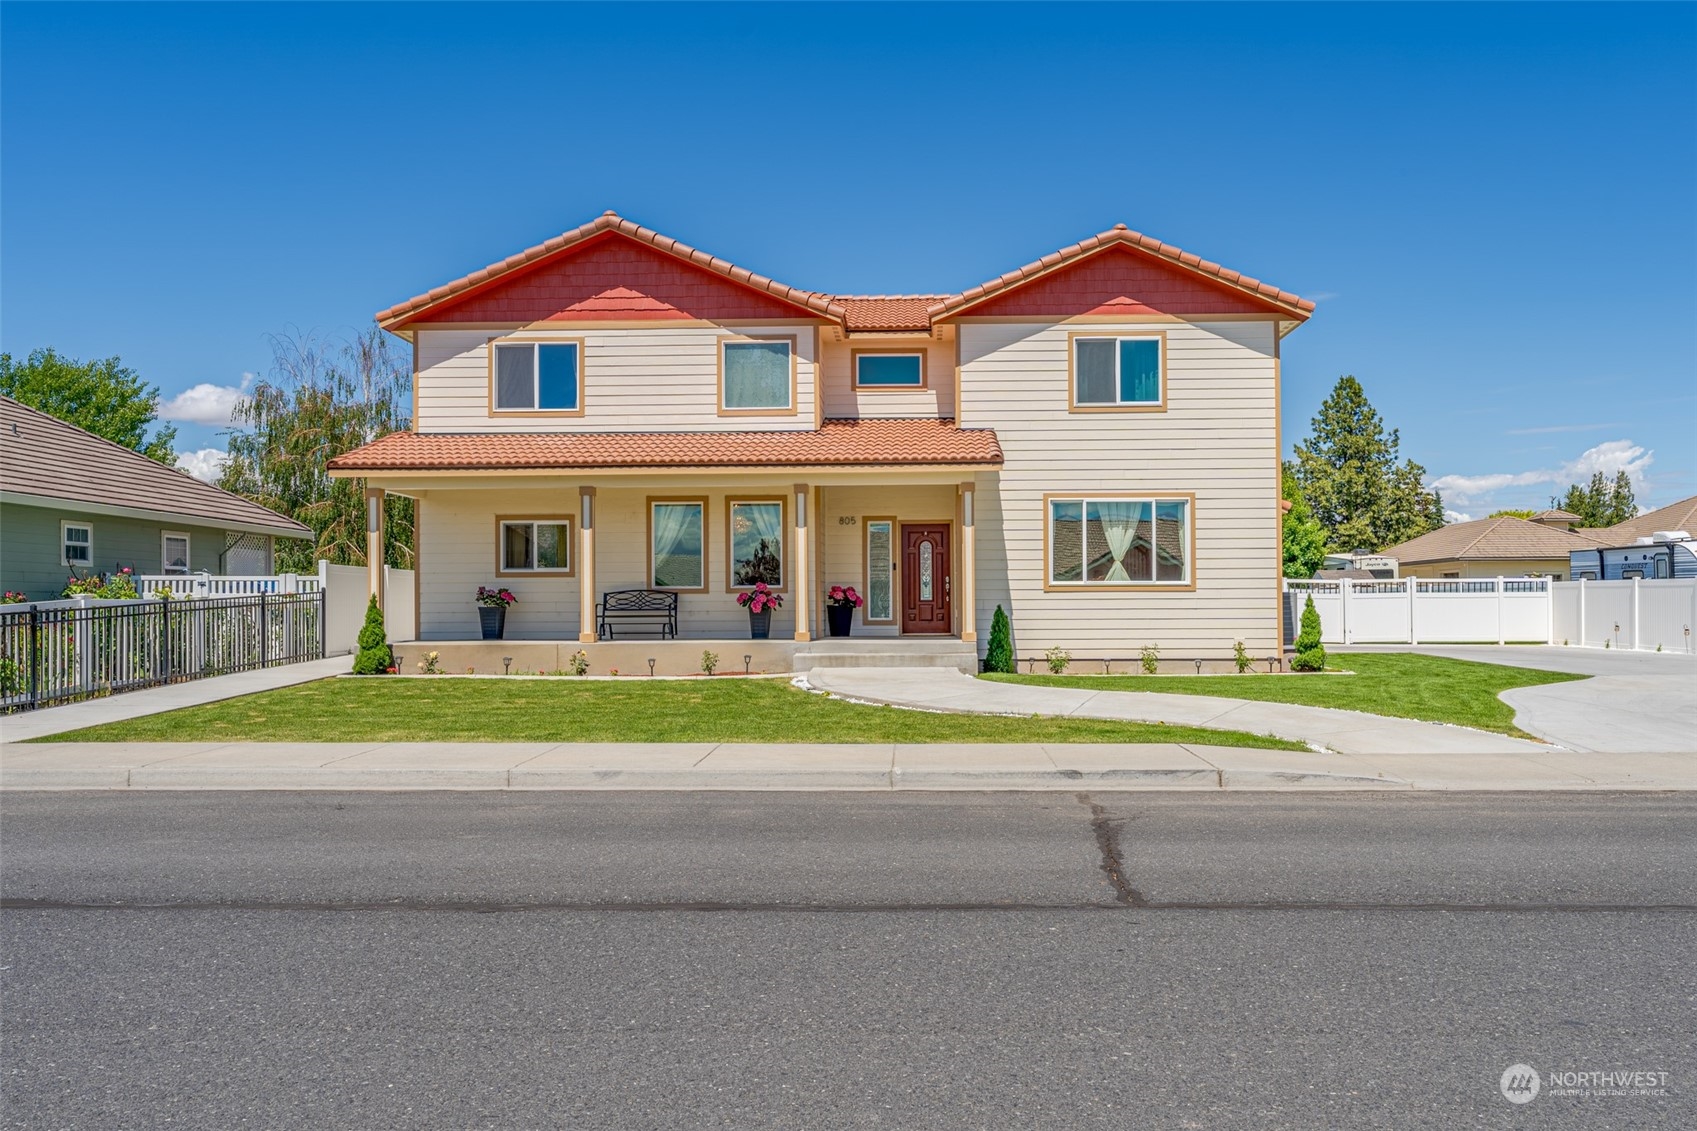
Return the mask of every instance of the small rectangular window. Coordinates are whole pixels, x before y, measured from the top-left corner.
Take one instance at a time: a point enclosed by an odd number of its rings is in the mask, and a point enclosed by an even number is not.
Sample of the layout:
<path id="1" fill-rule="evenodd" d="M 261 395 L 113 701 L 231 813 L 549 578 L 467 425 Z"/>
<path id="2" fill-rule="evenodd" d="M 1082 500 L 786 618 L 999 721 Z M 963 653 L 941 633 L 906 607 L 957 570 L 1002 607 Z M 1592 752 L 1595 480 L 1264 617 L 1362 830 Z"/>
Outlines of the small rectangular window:
<path id="1" fill-rule="evenodd" d="M 1159 334 L 1132 336 L 1072 336 L 1073 405 L 1080 407 L 1111 408 L 1152 408 L 1164 406 L 1165 337 Z"/>
<path id="2" fill-rule="evenodd" d="M 733 590 L 750 588 L 760 582 L 771 588 L 782 588 L 784 583 L 783 567 L 785 502 L 781 499 L 752 501 L 728 500 L 728 519 L 730 586 Z"/>
<path id="3" fill-rule="evenodd" d="M 854 353 L 854 388 L 859 389 L 916 389 L 925 387 L 925 355 L 921 352 L 902 353 L 869 351 Z"/>
<path id="4" fill-rule="evenodd" d="M 162 572 L 168 574 L 187 574 L 190 570 L 190 538 L 188 533 L 165 531 L 162 534 Z"/>
<path id="5" fill-rule="evenodd" d="M 1137 586 L 1186 585 L 1190 583 L 1190 500 L 1169 498 L 1105 497 L 1050 498 L 1049 503 L 1049 582 L 1056 586 Z"/>
<path id="6" fill-rule="evenodd" d="M 545 518 L 541 519 L 499 519 L 500 547 L 499 574 L 526 573 L 569 573 L 571 562 L 571 521 L 567 518 Z"/>
<path id="7" fill-rule="evenodd" d="M 729 340 L 721 342 L 721 409 L 730 412 L 793 411 L 794 346 L 790 339 L 779 340 Z"/>
<path id="8" fill-rule="evenodd" d="M 893 601 L 894 569 L 893 544 L 893 519 L 866 519 L 866 552 L 867 578 L 863 619 L 868 622 L 894 622 Z"/>
<path id="9" fill-rule="evenodd" d="M 496 411 L 578 412 L 581 406 L 581 348 L 578 342 L 537 342 L 503 343 L 493 343 L 493 406 Z"/>
<path id="10" fill-rule="evenodd" d="M 88 524 L 61 522 L 62 564 L 75 567 L 87 567 L 92 565 L 92 526 Z"/>
<path id="11" fill-rule="evenodd" d="M 650 502 L 650 587 L 656 589 L 705 590 L 705 532 L 704 525 L 705 503 L 697 500 L 669 500 Z"/>

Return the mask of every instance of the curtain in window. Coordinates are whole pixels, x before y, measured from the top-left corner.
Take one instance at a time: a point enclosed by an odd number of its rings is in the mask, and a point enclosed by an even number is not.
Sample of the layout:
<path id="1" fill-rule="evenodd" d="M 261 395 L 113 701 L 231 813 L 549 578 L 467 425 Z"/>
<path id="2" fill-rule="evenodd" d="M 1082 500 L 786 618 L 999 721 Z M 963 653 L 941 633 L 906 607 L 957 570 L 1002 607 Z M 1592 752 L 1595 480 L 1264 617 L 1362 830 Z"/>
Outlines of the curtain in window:
<path id="1" fill-rule="evenodd" d="M 496 407 L 503 409 L 534 408 L 534 347 L 530 345 L 496 346 Z"/>
<path id="2" fill-rule="evenodd" d="M 733 503 L 731 507 L 732 541 L 732 585 L 737 586 L 752 586 L 760 581 L 772 586 L 781 585 L 783 536 L 782 525 L 782 504 L 775 502 Z"/>
<path id="3" fill-rule="evenodd" d="M 1120 355 L 1120 401 L 1130 403 L 1151 403 L 1160 401 L 1160 341 L 1151 339 L 1123 340 L 1119 343 Z"/>
<path id="4" fill-rule="evenodd" d="M 702 507 L 696 503 L 655 503 L 652 508 L 652 585 L 656 588 L 700 588 L 704 586 L 702 567 L 703 552 Z"/>
<path id="5" fill-rule="evenodd" d="M 1135 502 L 1103 501 L 1089 503 L 1089 522 L 1099 527 L 1109 555 L 1105 563 L 1092 559 L 1089 580 L 1132 581 L 1134 576 L 1127 569 L 1126 558 L 1132 547 L 1139 520 L 1147 521 L 1145 504 Z"/>
<path id="6" fill-rule="evenodd" d="M 790 345 L 786 342 L 727 342 L 724 346 L 724 401 L 726 409 L 779 408 L 790 408 L 791 374 Z"/>
<path id="7" fill-rule="evenodd" d="M 1115 400 L 1115 342 L 1111 339 L 1077 339 L 1075 343 L 1076 353 L 1075 364 L 1076 404 L 1113 404 Z"/>

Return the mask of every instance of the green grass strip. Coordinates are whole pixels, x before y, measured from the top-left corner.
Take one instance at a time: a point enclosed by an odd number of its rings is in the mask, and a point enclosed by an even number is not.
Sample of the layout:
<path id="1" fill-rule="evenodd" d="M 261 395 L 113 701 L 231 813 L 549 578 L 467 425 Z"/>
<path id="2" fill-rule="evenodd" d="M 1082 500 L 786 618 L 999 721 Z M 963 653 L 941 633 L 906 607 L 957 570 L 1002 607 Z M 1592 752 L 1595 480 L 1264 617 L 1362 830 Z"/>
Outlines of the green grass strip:
<path id="1" fill-rule="evenodd" d="M 682 742 L 817 743 L 1179 743 L 1303 750 L 1301 743 L 1238 731 L 1105 720 L 931 713 L 853 703 L 796 689 L 783 680 L 707 679 L 683 681 L 628 679 L 605 681 L 370 677 L 330 679 L 57 735 L 35 741 L 306 742 Z"/>
<path id="2" fill-rule="evenodd" d="M 1387 653 L 1332 654 L 1328 666 L 1356 674 L 1267 675 L 1263 674 L 1198 677 L 1110 675 L 986 675 L 982 679 L 1103 691 L 1155 692 L 1214 696 L 1361 711 L 1379 715 L 1461 725 L 1521 737 L 1531 737 L 1514 727 L 1514 710 L 1496 696 L 1511 688 L 1572 681 L 1586 676 L 1411 654 Z"/>

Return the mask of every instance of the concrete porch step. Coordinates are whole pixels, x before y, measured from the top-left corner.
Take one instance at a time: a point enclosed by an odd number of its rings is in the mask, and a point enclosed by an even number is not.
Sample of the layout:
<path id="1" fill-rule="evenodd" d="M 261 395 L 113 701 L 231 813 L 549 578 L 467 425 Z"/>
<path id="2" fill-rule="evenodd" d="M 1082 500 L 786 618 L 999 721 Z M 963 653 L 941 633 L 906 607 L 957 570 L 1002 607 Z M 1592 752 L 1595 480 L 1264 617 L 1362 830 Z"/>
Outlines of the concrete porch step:
<path id="1" fill-rule="evenodd" d="M 936 640 L 917 640 L 910 638 L 872 638 L 857 640 L 838 638 L 809 642 L 794 654 L 794 669 L 800 673 L 817 668 L 951 668 L 967 674 L 976 674 L 979 666 L 975 645 L 952 638 Z"/>

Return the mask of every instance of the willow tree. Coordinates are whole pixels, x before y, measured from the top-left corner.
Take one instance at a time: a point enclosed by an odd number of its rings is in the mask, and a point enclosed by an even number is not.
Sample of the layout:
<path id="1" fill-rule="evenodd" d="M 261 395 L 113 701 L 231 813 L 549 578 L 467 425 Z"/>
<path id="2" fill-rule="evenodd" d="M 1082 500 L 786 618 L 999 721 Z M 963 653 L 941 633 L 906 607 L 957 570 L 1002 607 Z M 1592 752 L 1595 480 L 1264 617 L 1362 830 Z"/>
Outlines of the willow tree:
<path id="1" fill-rule="evenodd" d="M 256 384 L 249 399 L 237 409 L 229 442 L 229 456 L 218 485 L 298 520 L 313 531 L 313 541 L 280 539 L 277 544 L 277 570 L 311 573 L 318 558 L 338 564 L 364 565 L 367 560 L 363 480 L 330 478 L 326 465 L 331 458 L 410 425 L 410 368 L 385 333 L 374 328 L 337 347 L 307 336 L 287 334 L 272 337 L 273 364 L 269 376 Z M 413 563 L 413 508 L 410 500 L 391 496 L 386 509 L 384 563 L 409 569 Z"/>

